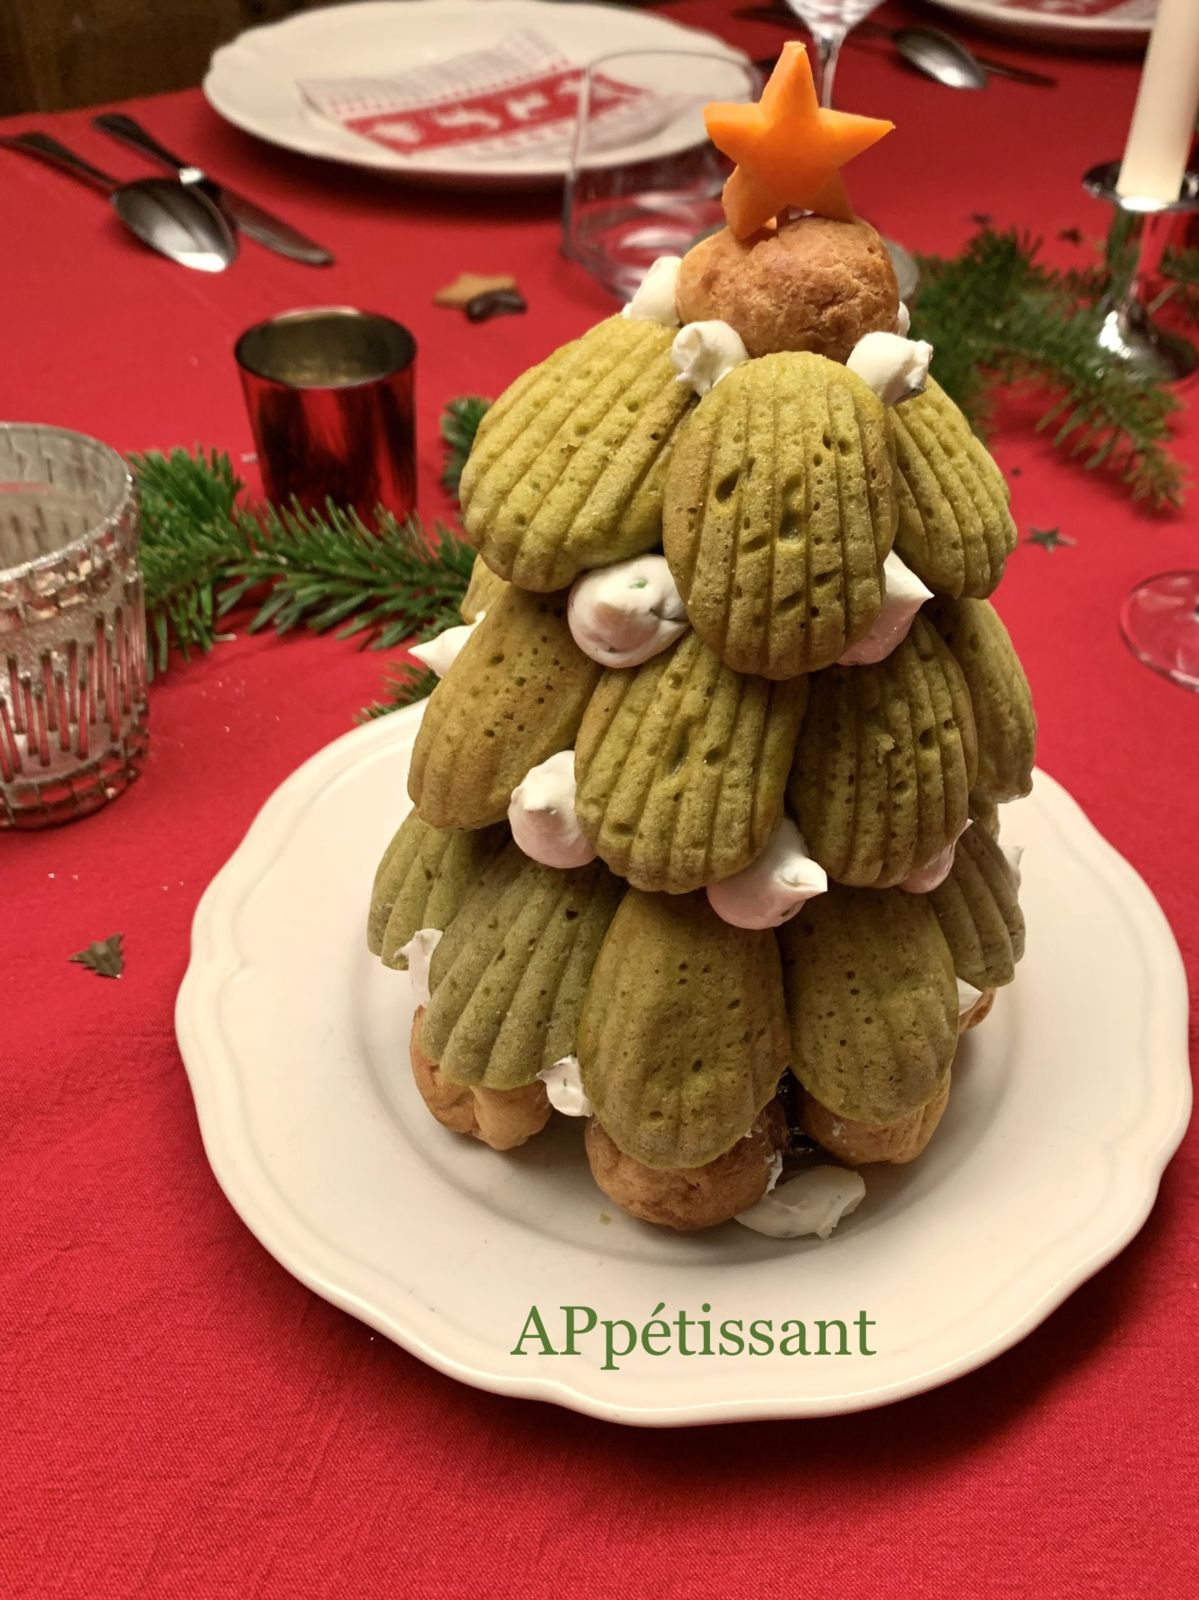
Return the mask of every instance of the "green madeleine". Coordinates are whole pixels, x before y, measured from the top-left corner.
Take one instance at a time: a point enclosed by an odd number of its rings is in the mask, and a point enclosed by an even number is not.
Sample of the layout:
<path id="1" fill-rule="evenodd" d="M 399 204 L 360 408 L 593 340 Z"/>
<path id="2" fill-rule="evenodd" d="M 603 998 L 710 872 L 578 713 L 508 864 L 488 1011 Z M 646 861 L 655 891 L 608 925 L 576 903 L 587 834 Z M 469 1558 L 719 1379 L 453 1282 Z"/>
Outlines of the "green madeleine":
<path id="1" fill-rule="evenodd" d="M 475 623 L 484 612 L 495 605 L 507 588 L 505 580 L 494 574 L 479 555 L 473 565 L 467 590 L 460 607 L 460 615 L 465 623 Z"/>
<path id="2" fill-rule="evenodd" d="M 535 595 L 510 586 L 470 635 L 464 648 L 430 698 L 416 738 L 409 777 L 409 792 L 420 815 L 437 828 L 481 829 L 505 818 L 512 791 L 531 769 L 550 756 L 573 745 L 583 712 L 603 669 L 577 649 L 566 622 L 566 594 Z"/>
<path id="3" fill-rule="evenodd" d="M 684 893 L 742 869 L 761 851 L 782 814 L 784 789 L 808 687 L 804 677 L 783 683 L 739 674 L 723 664 L 695 633 L 687 633 L 671 649 L 637 668 L 606 670 L 583 716 L 575 749 L 576 809 L 581 826 L 607 864 L 639 889 Z"/>
<path id="4" fill-rule="evenodd" d="M 793 1069 L 805 1089 L 834 1115 L 871 1124 L 890 1124 L 928 1103 L 938 1091 L 951 1064 L 958 1038 L 958 1003 L 953 960 L 929 897 L 896 890 L 854 890 L 835 885 L 806 905 L 802 915 L 780 929 L 786 998 L 792 1033 Z"/>
<path id="5" fill-rule="evenodd" d="M 698 1168 L 722 1155 L 746 1133 L 773 1096 L 789 1055 L 779 953 L 773 933 L 736 930 L 717 917 L 702 894 L 663 896 L 629 890 L 607 932 L 584 1001 L 578 1047 L 582 1080 L 602 1127 L 623 1153 L 654 1168 Z"/>
<path id="6" fill-rule="evenodd" d="M 899 520 L 893 547 L 906 564 L 935 592 L 956 597 L 989 595 L 997 585 L 1016 542 L 1016 529 L 1008 508 L 1010 494 L 1005 479 L 983 444 L 974 436 L 963 413 L 932 378 L 925 392 L 889 410 L 896 459 Z"/>
<path id="7" fill-rule="evenodd" d="M 420 927 L 447 929 L 456 912 L 508 838 L 507 828 L 500 826 L 463 833 L 433 828 L 412 811 L 395 834 L 377 868 L 368 917 L 368 948 L 389 967 L 404 969 L 408 963 L 399 953 Z"/>
<path id="8" fill-rule="evenodd" d="M 977 796 L 1000 804 L 1031 792 L 1036 740 L 1036 721 L 1028 681 L 1005 626 L 992 605 L 986 600 L 965 599 L 957 601 L 940 600 L 927 607 L 927 615 L 948 645 L 963 672 L 971 697 L 978 737 L 978 773 L 974 788 Z"/>
<path id="9" fill-rule="evenodd" d="M 810 693 L 787 789 L 788 805 L 813 856 L 836 881 L 860 887 L 889 888 L 931 862 L 958 837 L 968 818 L 969 795 L 977 769 L 976 735 L 969 693 L 957 662 L 930 624 L 918 615 L 906 639 L 884 660 L 871 666 L 831 668 L 810 678 Z"/>
<path id="10" fill-rule="evenodd" d="M 517 379 L 486 413 L 460 480 L 464 530 L 494 572 L 530 590 L 549 592 L 569 584 L 579 572 L 648 551 L 660 542 L 663 482 L 675 431 L 695 401 L 692 391 L 678 381 L 669 357 L 674 332 L 651 322 L 612 316 Z"/>
<path id="11" fill-rule="evenodd" d="M 533 1083 L 538 1072 L 577 1049 L 584 994 L 602 942 L 625 889 L 600 863 L 564 872 L 530 861 L 511 844 L 474 895 L 468 899 L 435 950 L 429 974 L 432 994 L 421 1028 L 422 1047 L 448 1081 L 505 1090 Z"/>
<path id="12" fill-rule="evenodd" d="M 896 528 L 893 464 L 884 405 L 863 381 L 843 366 L 813 353 L 770 354 L 737 367 L 704 398 L 678 439 L 667 475 L 663 520 L 663 548 L 696 631 L 727 665 L 778 680 L 830 665 L 877 620 L 883 600 L 882 567 Z"/>
<path id="13" fill-rule="evenodd" d="M 1024 950 L 1025 924 L 1018 902 L 1018 881 L 997 841 L 977 822 L 958 840 L 953 867 L 944 882 L 928 896 L 948 945 L 957 975 L 981 990 L 1010 984 Z"/>
<path id="14" fill-rule="evenodd" d="M 998 840 L 1000 833 L 1000 825 L 999 806 L 981 795 L 974 789 L 970 796 L 970 813 L 976 824 L 984 829 L 992 838 Z"/>

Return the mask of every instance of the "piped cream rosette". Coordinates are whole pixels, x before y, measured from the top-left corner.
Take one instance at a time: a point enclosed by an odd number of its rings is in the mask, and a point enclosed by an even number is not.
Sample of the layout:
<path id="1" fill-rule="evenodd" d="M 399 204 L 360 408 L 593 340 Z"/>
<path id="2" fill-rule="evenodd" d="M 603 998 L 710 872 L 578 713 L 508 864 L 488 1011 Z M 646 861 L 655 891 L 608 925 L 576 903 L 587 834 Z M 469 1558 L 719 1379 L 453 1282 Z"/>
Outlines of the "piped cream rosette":
<path id="1" fill-rule="evenodd" d="M 649 554 L 587 572 L 574 581 L 568 600 L 567 619 L 573 639 L 583 653 L 603 666 L 619 668 L 637 666 L 671 646 L 689 627 L 685 607 L 664 555 Z"/>
<path id="2" fill-rule="evenodd" d="M 623 309 L 622 314 L 626 319 L 654 322 L 669 328 L 678 326 L 681 320 L 676 306 L 676 286 L 682 262 L 678 256 L 661 256 L 652 263 L 630 301 Z"/>
<path id="3" fill-rule="evenodd" d="M 513 792 L 508 811 L 508 819 L 515 844 L 531 859 L 549 867 L 563 870 L 585 866 L 595 859 L 597 853 L 580 826 L 575 808 L 576 786 L 573 749 L 559 752 L 531 769 Z"/>
<path id="4" fill-rule="evenodd" d="M 847 367 L 865 382 L 886 405 L 897 405 L 925 391 L 934 347 L 926 341 L 914 341 L 900 334 L 873 331 L 864 335 L 853 348 L 846 362 Z"/>
<path id="5" fill-rule="evenodd" d="M 895 551 L 890 551 L 883 562 L 884 599 L 880 614 L 867 633 L 846 650 L 839 660 L 838 665 L 872 665 L 886 658 L 900 645 L 907 636 L 915 616 L 922 605 L 933 597 L 932 592 L 902 561 Z"/>
<path id="6" fill-rule="evenodd" d="M 733 926 L 748 929 L 777 928 L 799 913 L 808 900 L 828 890 L 827 874 L 809 854 L 797 826 L 789 817 L 783 816 L 762 853 L 739 873 L 708 885 L 706 892 L 710 905 L 723 920 Z"/>

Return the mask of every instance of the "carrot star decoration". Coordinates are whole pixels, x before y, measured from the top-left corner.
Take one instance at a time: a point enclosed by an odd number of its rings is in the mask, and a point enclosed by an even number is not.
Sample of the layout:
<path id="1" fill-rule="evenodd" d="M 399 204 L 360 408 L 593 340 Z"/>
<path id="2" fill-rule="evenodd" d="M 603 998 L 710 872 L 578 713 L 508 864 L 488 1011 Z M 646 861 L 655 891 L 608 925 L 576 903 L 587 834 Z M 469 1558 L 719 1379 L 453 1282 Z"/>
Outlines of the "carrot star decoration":
<path id="1" fill-rule="evenodd" d="M 711 141 L 737 164 L 723 190 L 723 207 L 730 230 L 739 238 L 746 238 L 790 206 L 840 220 L 852 220 L 853 213 L 839 169 L 894 129 L 892 122 L 820 108 L 805 46 L 795 40 L 786 44 L 757 105 L 715 102 L 705 107 L 705 124 Z"/>

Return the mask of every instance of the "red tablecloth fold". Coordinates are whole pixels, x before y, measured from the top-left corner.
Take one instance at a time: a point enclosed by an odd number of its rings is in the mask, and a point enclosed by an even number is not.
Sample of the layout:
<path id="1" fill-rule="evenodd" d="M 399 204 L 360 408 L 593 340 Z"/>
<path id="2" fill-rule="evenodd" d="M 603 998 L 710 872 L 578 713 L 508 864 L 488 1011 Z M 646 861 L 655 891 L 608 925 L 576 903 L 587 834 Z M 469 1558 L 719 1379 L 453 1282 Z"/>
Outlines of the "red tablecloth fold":
<path id="1" fill-rule="evenodd" d="M 259 1248 L 223 1200 L 205 1162 L 171 1024 L 194 905 L 269 791 L 374 696 L 383 661 L 343 643 L 243 637 L 154 685 L 151 756 L 142 782 L 108 812 L 62 832 L 0 839 L 0 1004 L 4 1471 L 0 1591 L 5 1597 L 249 1597 L 822 1595 L 852 1597 L 1179 1596 L 1195 1592 L 1199 1384 L 1193 1346 L 1199 1265 L 1199 1169 L 1193 1140 L 1183 1146 L 1141 1239 L 1022 1346 L 953 1387 L 875 1415 L 657 1436 L 474 1392 L 434 1373 L 301 1288 Z M 192 91 L 147 101 L 136 110 L 163 139 L 332 244 L 340 264 L 322 275 L 246 247 L 236 269 L 217 279 L 186 275 L 140 251 L 81 189 L 0 151 L 0 415 L 80 427 L 126 449 L 208 442 L 240 455 L 252 448 L 229 349 L 247 323 L 289 305 L 354 301 L 409 321 L 420 342 L 423 511 L 441 514 L 435 422 L 442 400 L 464 390 L 492 391 L 611 307 L 556 251 L 556 198 L 437 195 L 273 151 L 224 126 Z M 1037 693 L 1043 765 L 1066 784 L 1161 897 L 1194 974 L 1199 963 L 1199 702 L 1134 664 L 1116 634 L 1117 602 L 1137 578 L 1199 559 L 1193 518 L 1139 514 L 1107 483 L 1061 461 L 1009 416 L 995 439 L 1022 528 L 1056 526 L 1077 543 L 1053 552 L 1022 545 L 999 597 Z M 847 50 L 838 87 L 843 105 L 894 116 L 900 130 L 851 171 L 860 210 L 917 248 L 956 248 L 976 211 L 1053 236 L 1069 224 L 1095 235 L 1107 219 L 1078 189 L 1083 168 L 1119 152 L 1137 80 L 1130 60 L 1021 54 L 1061 76 L 1053 94 L 997 80 L 981 95 L 932 87 L 874 46 Z M 530 314 L 477 327 L 431 304 L 433 290 L 462 269 L 517 274 Z M 90 130 L 84 112 L 26 119 L 129 176 L 140 164 Z M 757 55 L 781 42 L 778 28 L 732 21 L 714 0 L 684 0 L 670 15 L 721 29 Z M 119 929 L 126 933 L 128 971 L 116 984 L 66 964 L 70 952 Z M 1178 448 L 1199 461 L 1199 426 L 1187 415 Z"/>

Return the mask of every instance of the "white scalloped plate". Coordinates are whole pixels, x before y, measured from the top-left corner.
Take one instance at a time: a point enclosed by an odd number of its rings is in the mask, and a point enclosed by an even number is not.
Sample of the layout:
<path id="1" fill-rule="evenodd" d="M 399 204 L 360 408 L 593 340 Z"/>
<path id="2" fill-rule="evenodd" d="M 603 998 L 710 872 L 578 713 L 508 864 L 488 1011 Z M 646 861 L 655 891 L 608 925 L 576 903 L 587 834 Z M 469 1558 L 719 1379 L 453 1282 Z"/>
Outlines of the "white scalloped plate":
<path id="1" fill-rule="evenodd" d="M 617 52 L 695 52 L 743 64 L 747 57 L 715 35 L 649 12 L 611 5 L 546 3 L 537 0 L 387 0 L 362 0 L 302 12 L 246 30 L 214 52 L 201 89 L 218 114 L 244 131 L 289 150 L 370 169 L 416 184 L 471 189 L 520 188 L 561 182 L 570 165 L 565 155 L 531 151 L 484 157 L 465 145 L 404 156 L 321 117 L 304 99 L 297 84 L 305 78 L 383 76 L 409 68 L 442 63 L 466 51 L 491 48 L 519 29 L 533 31 L 577 67 Z M 690 108 L 638 143 L 606 151 L 603 164 L 625 165 L 686 151 L 705 136 L 698 113 Z M 643 62 L 636 81 L 664 91 L 676 89 L 684 60 L 668 56 Z"/>
<path id="2" fill-rule="evenodd" d="M 563 1119 L 521 1151 L 502 1156 L 438 1127 L 411 1083 L 406 1041 L 412 1010 L 404 976 L 384 970 L 364 949 L 365 914 L 374 864 L 408 807 L 406 777 L 418 708 L 360 727 L 311 759 L 275 793 L 202 899 L 194 922 L 192 960 L 177 1001 L 177 1028 L 210 1163 L 229 1200 L 266 1248 L 304 1283 L 445 1373 L 487 1390 L 547 1400 L 613 1420 L 650 1426 L 830 1414 L 880 1405 L 939 1385 L 1008 1349 L 1131 1240 L 1142 1224 L 1190 1113 L 1185 980 L 1176 944 L 1151 893 L 1054 781 L 1040 773 L 1033 797 L 1005 811 L 1005 839 L 1023 844 L 1028 951 L 1018 979 L 960 1055 L 949 1112 L 927 1153 L 914 1167 L 871 1170 L 866 1201 L 829 1241 L 771 1241 L 731 1224 L 709 1234 L 677 1236 L 625 1218 L 591 1184 L 577 1123 Z M 633 1355 L 608 1371 L 593 1334 L 572 1355 L 510 1354 L 535 1303 L 557 1348 L 566 1303 L 644 1324 L 659 1306 L 697 1318 L 705 1302 L 719 1319 L 872 1319 L 875 1356 Z"/>
<path id="3" fill-rule="evenodd" d="M 1034 44 L 1095 49 L 1128 47 L 1143 42 L 1151 32 L 1156 9 L 1155 0 L 933 0 L 933 4 L 956 14 L 961 20 L 995 32 L 1014 35 Z"/>

